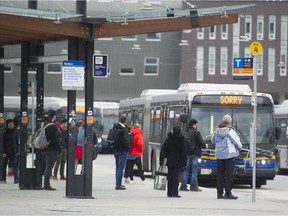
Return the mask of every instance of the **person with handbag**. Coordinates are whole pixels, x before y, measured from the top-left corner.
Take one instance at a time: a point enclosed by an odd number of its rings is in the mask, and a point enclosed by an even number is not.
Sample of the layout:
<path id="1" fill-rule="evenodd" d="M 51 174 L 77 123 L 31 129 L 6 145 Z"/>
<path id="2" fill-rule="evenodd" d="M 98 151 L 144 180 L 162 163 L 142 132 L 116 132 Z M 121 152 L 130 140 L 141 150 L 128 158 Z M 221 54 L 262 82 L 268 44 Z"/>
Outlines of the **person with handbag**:
<path id="1" fill-rule="evenodd" d="M 183 170 L 186 166 L 186 153 L 185 148 L 184 137 L 181 133 L 181 127 L 179 126 L 174 126 L 173 129 L 173 133 L 168 133 L 168 136 L 165 142 L 166 142 L 164 146 L 165 146 L 163 150 L 165 154 L 160 155 L 160 165 L 163 165 L 164 161 L 164 159 L 163 155 L 167 156 L 167 160 L 166 164 L 168 168 L 168 178 L 167 197 L 171 197 L 180 198 L 179 191 L 178 192 L 180 170 Z"/>

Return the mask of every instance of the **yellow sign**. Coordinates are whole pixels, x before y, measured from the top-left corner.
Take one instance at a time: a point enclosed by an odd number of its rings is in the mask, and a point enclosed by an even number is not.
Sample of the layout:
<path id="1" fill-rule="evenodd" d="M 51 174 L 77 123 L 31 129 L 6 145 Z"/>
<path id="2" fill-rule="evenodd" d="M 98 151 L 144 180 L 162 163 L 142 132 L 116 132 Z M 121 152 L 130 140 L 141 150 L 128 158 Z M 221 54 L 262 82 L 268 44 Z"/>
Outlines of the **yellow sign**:
<path id="1" fill-rule="evenodd" d="M 255 55 L 261 54 L 263 49 L 262 46 L 263 45 L 259 42 L 256 41 L 251 43 L 249 49 L 250 47 L 250 52 Z"/>
<path id="2" fill-rule="evenodd" d="M 220 104 L 227 104 L 225 105 L 230 104 L 234 105 L 237 104 L 242 104 L 242 98 L 243 100 L 242 96 L 220 96 Z"/>

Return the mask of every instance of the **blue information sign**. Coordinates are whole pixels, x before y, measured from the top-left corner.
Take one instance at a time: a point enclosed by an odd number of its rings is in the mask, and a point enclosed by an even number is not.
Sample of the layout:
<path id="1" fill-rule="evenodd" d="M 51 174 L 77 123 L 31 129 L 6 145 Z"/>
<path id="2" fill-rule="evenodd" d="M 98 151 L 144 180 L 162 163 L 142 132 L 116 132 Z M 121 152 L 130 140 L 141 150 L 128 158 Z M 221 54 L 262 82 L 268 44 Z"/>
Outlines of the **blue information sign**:
<path id="1" fill-rule="evenodd" d="M 108 75 L 108 55 L 96 54 L 94 54 L 93 57 L 93 77 L 107 77 Z"/>
<path id="2" fill-rule="evenodd" d="M 253 58 L 234 58 L 234 62 L 233 66 L 234 66 L 233 74 L 234 80 L 252 80 L 253 78 Z"/>

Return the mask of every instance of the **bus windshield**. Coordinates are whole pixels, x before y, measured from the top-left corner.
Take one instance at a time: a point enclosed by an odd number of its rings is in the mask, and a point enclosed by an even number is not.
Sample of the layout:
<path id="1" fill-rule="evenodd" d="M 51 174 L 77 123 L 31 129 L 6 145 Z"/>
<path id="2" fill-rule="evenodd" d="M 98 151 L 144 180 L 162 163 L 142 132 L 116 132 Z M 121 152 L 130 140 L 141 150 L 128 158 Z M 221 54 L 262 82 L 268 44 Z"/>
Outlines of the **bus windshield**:
<path id="1" fill-rule="evenodd" d="M 197 128 L 201 133 L 205 142 L 210 143 L 214 131 L 224 115 L 229 114 L 232 118 L 232 125 L 235 129 L 241 140 L 241 143 L 245 145 L 250 143 L 250 122 L 253 122 L 253 109 L 237 109 L 199 108 L 192 108 L 192 118 L 194 118 L 198 121 Z M 271 110 L 261 110 L 257 109 L 257 118 L 256 129 L 257 127 L 256 136 L 256 144 L 262 144 L 269 143 L 273 142 L 273 118 Z"/>
<path id="2" fill-rule="evenodd" d="M 113 124 L 118 122 L 119 109 L 109 108 L 105 108 L 103 109 L 96 109 L 95 121 L 96 123 L 96 133 L 101 135 L 102 134 L 108 134 L 109 130 L 113 127 Z M 103 119 L 102 117 L 103 114 Z"/>

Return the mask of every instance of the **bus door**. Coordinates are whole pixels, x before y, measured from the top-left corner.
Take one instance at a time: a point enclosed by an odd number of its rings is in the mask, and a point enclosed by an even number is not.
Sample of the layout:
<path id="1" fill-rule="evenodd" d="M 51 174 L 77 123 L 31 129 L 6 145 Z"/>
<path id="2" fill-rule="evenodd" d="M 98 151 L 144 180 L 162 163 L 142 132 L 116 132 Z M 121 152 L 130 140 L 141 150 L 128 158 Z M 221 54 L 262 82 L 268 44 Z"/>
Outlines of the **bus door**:
<path id="1" fill-rule="evenodd" d="M 167 133 L 171 131 L 168 131 L 167 128 L 167 123 L 168 119 L 169 109 L 167 106 L 162 106 L 161 109 L 161 117 L 160 122 L 161 120 L 160 127 L 160 135 L 161 145 L 164 142 L 167 137 Z"/>

